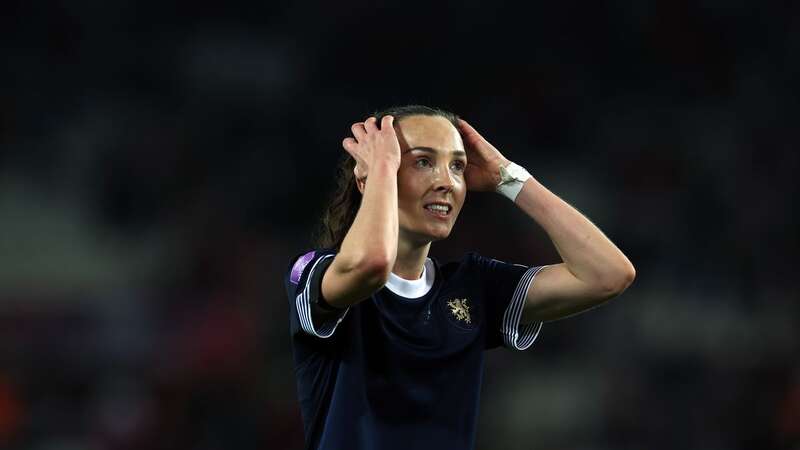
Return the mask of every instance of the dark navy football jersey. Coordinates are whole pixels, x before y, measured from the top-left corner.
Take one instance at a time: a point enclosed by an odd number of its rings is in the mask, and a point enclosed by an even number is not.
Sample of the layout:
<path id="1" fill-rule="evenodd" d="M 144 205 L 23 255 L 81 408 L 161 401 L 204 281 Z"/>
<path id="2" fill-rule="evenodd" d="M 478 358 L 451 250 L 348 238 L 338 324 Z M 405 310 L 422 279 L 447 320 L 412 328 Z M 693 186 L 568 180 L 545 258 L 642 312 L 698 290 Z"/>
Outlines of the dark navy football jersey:
<path id="1" fill-rule="evenodd" d="M 503 345 L 511 349 L 523 350 L 531 346 L 541 329 L 542 323 L 519 325 L 527 291 L 542 266 L 531 267 L 506 263 L 468 252 L 460 261 L 440 265 L 436 259 L 427 258 L 420 280 L 404 280 L 392 274 L 388 283 L 368 299 L 326 318 L 312 317 L 312 305 L 320 295 L 322 275 L 336 255 L 333 251 L 323 249 L 309 252 L 293 259 L 287 271 L 285 283 L 290 305 L 290 322 L 295 370 L 307 449 L 332 450 L 391 449 L 410 450 L 473 449 L 485 350 Z"/>

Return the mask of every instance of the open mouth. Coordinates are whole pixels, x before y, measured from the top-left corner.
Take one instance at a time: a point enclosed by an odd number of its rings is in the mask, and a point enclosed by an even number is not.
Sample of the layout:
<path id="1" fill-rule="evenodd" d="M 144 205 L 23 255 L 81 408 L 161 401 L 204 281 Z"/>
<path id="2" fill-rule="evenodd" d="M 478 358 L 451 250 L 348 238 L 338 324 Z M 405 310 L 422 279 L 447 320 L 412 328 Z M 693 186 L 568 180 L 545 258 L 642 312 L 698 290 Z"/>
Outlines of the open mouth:
<path id="1" fill-rule="evenodd" d="M 448 204 L 444 203 L 431 203 L 425 205 L 424 208 L 432 214 L 439 217 L 448 217 L 452 210 L 452 206 Z"/>

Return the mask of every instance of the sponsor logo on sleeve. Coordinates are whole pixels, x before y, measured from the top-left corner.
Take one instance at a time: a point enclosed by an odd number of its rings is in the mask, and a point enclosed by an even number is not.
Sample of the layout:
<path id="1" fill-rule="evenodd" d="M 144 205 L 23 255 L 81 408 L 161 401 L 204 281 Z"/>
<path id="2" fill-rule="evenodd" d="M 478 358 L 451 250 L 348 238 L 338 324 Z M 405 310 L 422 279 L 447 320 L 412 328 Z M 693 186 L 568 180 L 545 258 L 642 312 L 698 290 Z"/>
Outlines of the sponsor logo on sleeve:
<path id="1" fill-rule="evenodd" d="M 315 255 L 315 250 L 307 253 L 298 259 L 293 266 L 291 272 L 290 279 L 291 283 L 298 285 L 302 274 L 304 269 L 308 264 L 308 263 L 314 259 Z"/>

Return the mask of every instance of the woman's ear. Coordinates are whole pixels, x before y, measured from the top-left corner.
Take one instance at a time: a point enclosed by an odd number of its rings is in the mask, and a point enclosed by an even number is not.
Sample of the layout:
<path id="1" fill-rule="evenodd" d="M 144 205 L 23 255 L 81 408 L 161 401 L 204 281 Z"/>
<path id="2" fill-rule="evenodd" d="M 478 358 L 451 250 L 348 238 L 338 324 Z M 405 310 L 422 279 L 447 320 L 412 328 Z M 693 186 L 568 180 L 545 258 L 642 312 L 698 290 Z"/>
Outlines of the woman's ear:
<path id="1" fill-rule="evenodd" d="M 361 194 L 362 194 L 363 196 L 365 187 L 366 177 L 363 177 L 363 179 L 359 179 L 359 172 L 357 169 L 357 165 L 353 170 L 357 187 Z"/>

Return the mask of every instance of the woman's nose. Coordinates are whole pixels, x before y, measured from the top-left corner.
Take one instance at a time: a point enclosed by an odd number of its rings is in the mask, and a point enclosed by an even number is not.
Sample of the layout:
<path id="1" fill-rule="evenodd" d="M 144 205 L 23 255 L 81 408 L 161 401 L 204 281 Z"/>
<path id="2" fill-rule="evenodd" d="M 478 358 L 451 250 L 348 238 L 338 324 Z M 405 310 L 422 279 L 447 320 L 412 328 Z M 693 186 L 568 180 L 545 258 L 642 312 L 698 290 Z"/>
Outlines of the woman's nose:
<path id="1" fill-rule="evenodd" d="M 454 182 L 452 175 L 447 167 L 437 167 L 434 171 L 434 181 L 436 190 L 443 190 L 448 191 L 452 190 Z"/>

